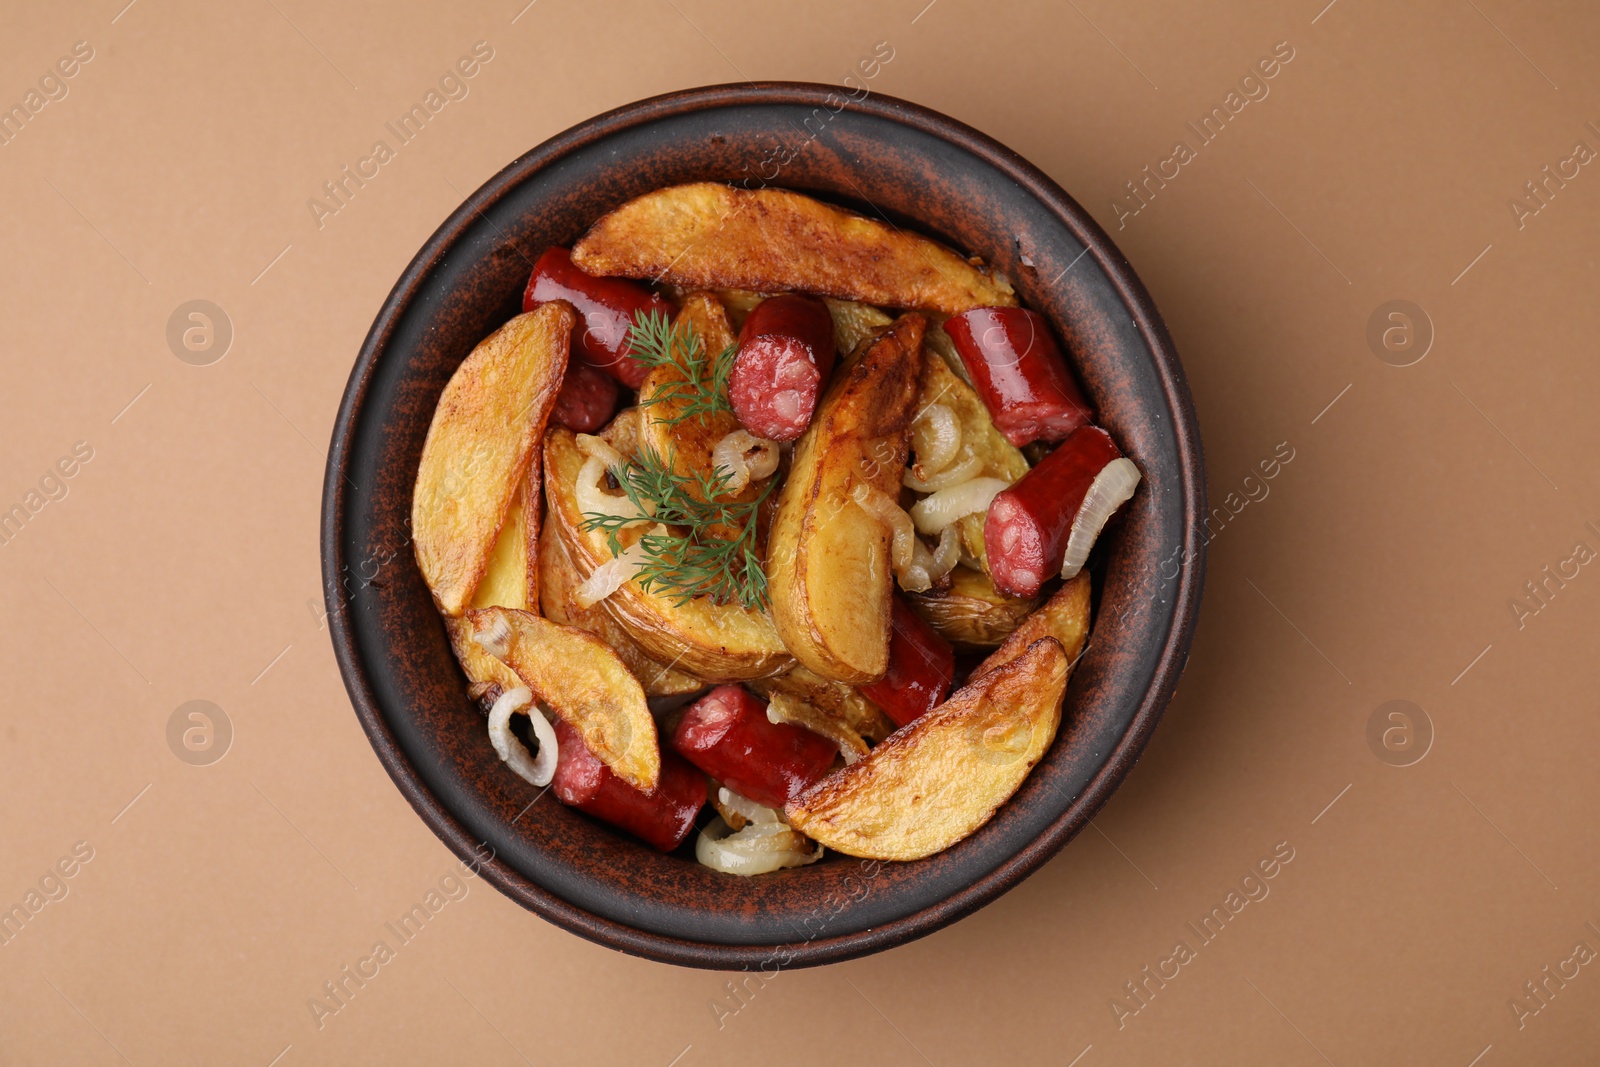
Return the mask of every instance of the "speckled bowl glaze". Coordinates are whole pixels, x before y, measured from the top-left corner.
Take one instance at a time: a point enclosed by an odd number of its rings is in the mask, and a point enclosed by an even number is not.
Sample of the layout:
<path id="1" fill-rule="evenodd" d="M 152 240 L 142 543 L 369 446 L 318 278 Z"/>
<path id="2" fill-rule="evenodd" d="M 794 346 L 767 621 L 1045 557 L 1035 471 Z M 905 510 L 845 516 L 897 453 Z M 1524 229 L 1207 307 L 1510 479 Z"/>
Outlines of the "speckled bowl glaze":
<path id="1" fill-rule="evenodd" d="M 1189 650 L 1203 580 L 1205 495 L 1201 446 L 1185 378 L 1163 322 L 1123 256 L 1085 211 L 1042 172 L 991 138 L 928 109 L 874 94 L 855 101 L 832 86 L 758 83 L 695 89 L 644 100 L 584 122 L 517 159 L 468 198 L 422 247 L 385 301 L 356 360 L 334 427 L 324 487 L 321 546 L 330 635 L 353 706 L 379 758 L 415 809 L 448 846 L 512 899 L 564 928 L 627 953 L 687 966 L 768 970 L 840 960 L 885 949 L 938 929 L 995 899 L 1045 862 L 1091 818 L 1134 764 L 1173 692 Z M 912 863 L 876 863 L 833 854 L 818 864 L 744 880 L 695 864 L 691 844 L 666 856 L 541 794 L 498 762 L 412 556 L 408 526 L 413 479 L 432 412 L 448 377 L 478 341 L 516 313 L 531 264 L 548 245 L 572 243 L 598 217 L 636 195 L 670 184 L 706 179 L 801 190 L 932 236 L 985 259 L 1011 278 L 1024 302 L 1052 320 L 1101 419 L 1145 475 L 1125 518 L 1096 548 L 1096 618 L 1089 647 L 1071 679 L 1060 736 L 1020 790 L 981 830 L 940 855 Z"/>

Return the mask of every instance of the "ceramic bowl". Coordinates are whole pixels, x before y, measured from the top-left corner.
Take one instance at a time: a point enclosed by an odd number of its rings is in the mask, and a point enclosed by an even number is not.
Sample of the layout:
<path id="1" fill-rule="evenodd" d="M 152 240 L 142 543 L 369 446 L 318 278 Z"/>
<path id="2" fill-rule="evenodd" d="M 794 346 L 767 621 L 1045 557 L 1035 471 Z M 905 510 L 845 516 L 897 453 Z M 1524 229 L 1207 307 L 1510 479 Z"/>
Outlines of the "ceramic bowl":
<path id="1" fill-rule="evenodd" d="M 383 305 L 358 355 L 335 424 L 324 489 L 321 546 L 331 637 L 355 711 L 385 768 L 423 819 L 446 844 L 509 897 L 564 928 L 622 951 L 676 964 L 734 969 L 807 966 L 878 951 L 933 931 L 995 899 L 1045 862 L 1083 827 L 1134 764 L 1172 694 L 1188 653 L 1203 580 L 1205 487 L 1199 434 L 1179 358 L 1149 295 L 1105 232 L 1047 175 L 986 135 L 928 109 L 890 98 L 810 84 L 758 83 L 695 89 L 640 101 L 584 122 L 526 153 L 472 194 L 420 249 Z M 475 343 L 516 313 L 532 261 L 551 244 L 569 244 L 602 215 L 637 194 L 697 179 L 780 186 L 822 197 L 981 256 L 1011 279 L 1024 303 L 1051 319 L 1100 418 L 1145 475 L 1126 516 L 1096 548 L 1095 621 L 1089 646 L 1071 678 L 1060 736 L 1017 794 L 978 832 L 937 856 L 911 863 L 874 863 L 835 854 L 813 865 L 745 880 L 695 864 L 690 844 L 666 856 L 559 803 L 512 774 L 496 758 L 413 558 L 409 534 L 411 488 L 431 414 L 447 380 Z"/>

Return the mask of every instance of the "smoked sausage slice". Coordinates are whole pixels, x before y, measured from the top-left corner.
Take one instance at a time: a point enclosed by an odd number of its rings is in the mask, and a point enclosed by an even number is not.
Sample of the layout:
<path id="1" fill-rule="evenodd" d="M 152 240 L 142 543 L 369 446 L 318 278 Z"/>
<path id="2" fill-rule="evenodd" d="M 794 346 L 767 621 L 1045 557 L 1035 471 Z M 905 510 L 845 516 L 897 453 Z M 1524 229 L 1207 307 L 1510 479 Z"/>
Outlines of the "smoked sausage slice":
<path id="1" fill-rule="evenodd" d="M 757 436 L 777 441 L 791 441 L 799 437 L 808 425 L 834 362 L 834 325 L 826 305 L 816 298 L 798 295 L 780 295 L 765 300 L 750 312 L 739 335 L 739 347 L 730 379 L 729 398 L 741 424 Z"/>
<path id="2" fill-rule="evenodd" d="M 1035 441 L 1062 441 L 1093 419 L 1093 413 L 1071 373 L 1045 319 L 1036 312 L 1017 307 L 983 307 L 952 316 L 943 324 L 997 428 L 1016 448 Z"/>

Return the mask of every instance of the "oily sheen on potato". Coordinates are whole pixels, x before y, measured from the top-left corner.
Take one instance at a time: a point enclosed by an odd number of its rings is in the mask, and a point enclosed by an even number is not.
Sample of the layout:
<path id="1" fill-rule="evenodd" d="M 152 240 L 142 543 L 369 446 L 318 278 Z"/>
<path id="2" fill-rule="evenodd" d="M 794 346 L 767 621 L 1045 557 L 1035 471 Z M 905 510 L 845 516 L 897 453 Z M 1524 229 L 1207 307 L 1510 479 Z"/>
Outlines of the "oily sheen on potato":
<path id="1" fill-rule="evenodd" d="M 593 633 L 614 650 L 640 682 L 647 696 L 666 696 L 690 693 L 707 687 L 702 680 L 654 660 L 600 604 L 581 607 L 574 596 L 583 579 L 571 562 L 557 530 L 548 526 L 540 535 L 538 559 L 541 572 L 540 601 L 545 616 L 553 621 Z"/>
<path id="2" fill-rule="evenodd" d="M 748 610 L 735 603 L 717 605 L 702 597 L 680 605 L 670 596 L 646 590 L 636 578 L 628 580 L 601 603 L 652 658 L 667 663 L 712 683 L 734 682 L 767 676 L 787 668 L 794 662 L 770 619 L 764 613 Z M 553 426 L 545 437 L 544 456 L 548 521 L 555 526 L 574 566 L 585 579 L 613 556 L 604 531 L 584 529 L 574 486 L 585 459 L 571 431 Z M 619 416 L 617 423 L 632 422 L 633 429 L 606 434 L 607 440 L 625 456 L 631 455 L 630 438 L 636 441 L 638 411 Z M 637 528 L 622 532 L 624 548 L 640 535 Z"/>
<path id="3" fill-rule="evenodd" d="M 1010 285 L 937 242 L 784 189 L 747 190 L 711 181 L 666 187 L 633 199 L 600 219 L 572 249 L 572 261 L 590 274 L 644 278 L 691 288 L 734 288 L 764 293 L 803 292 L 887 307 L 926 310 L 949 315 L 976 307 L 1016 305 Z"/>
<path id="4" fill-rule="evenodd" d="M 988 575 L 964 566 L 956 566 L 951 573 L 947 588 L 905 594 L 911 607 L 957 650 L 968 651 L 992 649 L 1002 643 L 1039 604 L 1038 598 L 1015 598 L 999 593 Z"/>
<path id="5" fill-rule="evenodd" d="M 881 678 L 887 670 L 893 581 L 888 528 L 854 500 L 858 486 L 896 498 L 908 454 L 907 434 L 917 394 L 925 319 L 910 312 L 867 343 L 865 351 L 834 376 L 805 433 L 798 440 L 769 535 L 767 569 L 773 621 L 786 646 L 801 663 L 824 678 L 860 685 Z"/>
<path id="6" fill-rule="evenodd" d="M 574 313 L 565 302 L 554 302 L 514 318 L 481 342 L 456 370 L 442 393 L 424 444 L 413 495 L 412 524 L 416 560 L 440 610 L 447 616 L 460 616 L 484 574 L 509 507 L 530 467 L 564 376 Z"/>
<path id="7" fill-rule="evenodd" d="M 485 571 L 471 597 L 471 606 L 475 608 L 498 606 L 519 609 L 527 608 L 538 584 L 538 568 L 529 550 L 529 525 L 538 526 L 537 510 L 530 516 L 528 475 L 524 477 L 513 498 L 489 556 Z M 483 649 L 473 638 L 473 627 L 465 617 L 444 615 L 444 620 L 453 650 L 470 683 L 469 696 L 492 704 L 503 692 L 520 687 L 522 683 L 511 669 Z M 537 498 L 538 490 L 536 481 L 531 492 Z"/>
<path id="8" fill-rule="evenodd" d="M 829 848 L 862 858 L 905 861 L 922 858 L 945 849 L 978 829 L 1012 796 L 1049 747 L 1056 734 L 1069 667 L 1067 656 L 1056 639 L 1044 636 L 1013 661 L 976 680 L 874 748 L 869 755 L 823 779 L 785 808 L 791 826 Z"/>
<path id="9" fill-rule="evenodd" d="M 1091 587 L 1088 575 L 1081 572 L 1055 592 L 1044 605 L 1023 620 L 1005 641 L 981 662 L 970 677 L 975 679 L 1016 659 L 1036 641 L 1047 636 L 1059 642 L 1067 655 L 1069 663 L 1074 663 L 1082 652 L 1089 632 L 1091 613 Z"/>
<path id="10" fill-rule="evenodd" d="M 592 633 L 548 620 L 532 612 L 501 608 L 469 609 L 467 615 L 477 641 L 516 672 L 540 703 L 552 710 L 576 730 L 587 748 L 618 776 L 643 792 L 653 790 L 660 776 L 660 757 L 656 729 L 641 685 L 616 653 Z"/>

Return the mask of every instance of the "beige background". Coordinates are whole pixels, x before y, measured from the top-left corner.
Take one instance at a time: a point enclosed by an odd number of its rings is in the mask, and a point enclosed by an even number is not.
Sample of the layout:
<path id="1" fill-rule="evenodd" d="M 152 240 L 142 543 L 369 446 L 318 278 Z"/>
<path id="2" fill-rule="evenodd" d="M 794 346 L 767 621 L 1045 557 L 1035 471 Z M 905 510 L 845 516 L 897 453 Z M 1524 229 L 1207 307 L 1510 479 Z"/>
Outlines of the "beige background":
<path id="1" fill-rule="evenodd" d="M 1509 602 L 1583 541 L 1600 550 L 1595 341 L 1600 174 L 1585 166 L 1519 229 L 1507 201 L 1582 140 L 1600 149 L 1600 20 L 1590 5 L 1503 0 L 982 3 L 972 0 L 807 4 L 805 13 L 751 15 L 741 3 L 468 2 L 450 12 L 367 3 L 334 11 L 300 0 L 100 0 L 76 6 L 11 4 L 0 40 L 0 104 L 16 103 L 80 39 L 95 56 L 1 153 L 0 509 L 10 508 L 79 440 L 94 456 L 0 553 L 0 675 L 0 904 L 16 904 L 81 840 L 94 856 L 0 953 L 0 1063 L 256 1064 L 376 1062 L 757 1064 L 845 1055 L 872 1063 L 1540 1064 L 1592 1062 L 1600 1030 L 1600 967 L 1585 966 L 1520 1026 L 1508 1001 L 1582 942 L 1600 952 L 1595 770 L 1600 568 L 1584 567 L 1519 628 Z M 1215 539 L 1190 669 L 1145 757 L 1092 827 L 1020 888 L 954 928 L 880 956 L 754 984 L 737 1014 L 722 976 L 637 961 L 559 931 L 475 881 L 320 1029 L 306 1003 L 455 866 L 388 780 L 351 714 L 322 623 L 317 526 L 324 449 L 352 358 L 378 306 L 415 249 L 467 193 L 526 148 L 602 110 L 667 89 L 752 77 L 840 81 L 883 40 L 894 50 L 870 88 L 927 104 L 985 130 L 1039 164 L 1115 232 L 1114 198 L 1282 40 L 1295 57 L 1116 237 L 1164 311 L 1191 378 L 1217 501 L 1285 441 L 1296 457 Z M 431 125 L 319 231 L 305 204 L 480 39 L 495 56 Z M 1270 887 L 1120 1028 L 1110 1003 L 1281 841 L 1295 852 Z M 164 334 L 170 313 L 191 298 L 219 303 L 236 330 L 226 358 L 202 368 L 175 359 Z M 1437 333 L 1425 360 L 1397 369 L 1368 349 L 1367 318 L 1393 298 L 1420 303 Z M 224 760 L 197 768 L 168 750 L 167 719 L 191 698 L 222 706 L 236 733 Z M 1368 717 L 1391 698 L 1423 707 L 1435 737 L 1420 763 L 1391 767 L 1367 744 Z"/>

